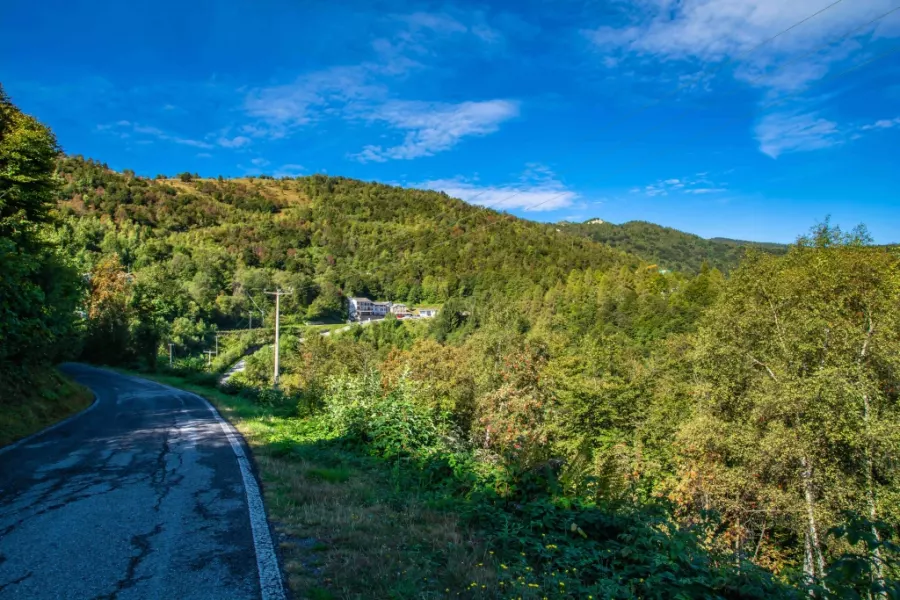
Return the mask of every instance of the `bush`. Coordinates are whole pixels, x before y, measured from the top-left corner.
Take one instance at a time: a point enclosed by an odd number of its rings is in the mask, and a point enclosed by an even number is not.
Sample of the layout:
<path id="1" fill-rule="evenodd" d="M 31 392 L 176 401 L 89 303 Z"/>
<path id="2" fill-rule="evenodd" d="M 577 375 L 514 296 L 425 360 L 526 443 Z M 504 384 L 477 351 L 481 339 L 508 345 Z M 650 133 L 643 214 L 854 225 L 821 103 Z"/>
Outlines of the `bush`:
<path id="1" fill-rule="evenodd" d="M 402 456 L 425 458 L 439 451 L 451 452 L 445 434 L 447 426 L 435 413 L 417 401 L 415 384 L 403 375 L 395 387 L 386 394 L 382 389 L 380 376 L 377 371 L 369 371 L 361 375 L 331 378 L 325 398 L 325 407 L 329 422 L 336 434 L 369 444 L 374 454 L 387 458 Z"/>

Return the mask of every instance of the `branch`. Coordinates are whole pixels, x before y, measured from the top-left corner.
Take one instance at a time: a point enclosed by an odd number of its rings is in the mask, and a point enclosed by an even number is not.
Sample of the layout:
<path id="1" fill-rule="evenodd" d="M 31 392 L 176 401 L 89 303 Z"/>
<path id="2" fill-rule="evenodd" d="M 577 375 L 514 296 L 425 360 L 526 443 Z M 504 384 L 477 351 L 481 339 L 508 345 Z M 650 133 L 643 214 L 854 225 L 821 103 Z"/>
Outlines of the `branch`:
<path id="1" fill-rule="evenodd" d="M 874 332 L 874 324 L 871 318 L 871 313 L 868 311 L 866 311 L 866 316 L 868 323 L 868 328 L 865 340 L 861 350 L 860 357 L 861 362 L 866 358 L 868 346 L 872 336 Z"/>
<path id="2" fill-rule="evenodd" d="M 754 357 L 750 356 L 751 361 L 757 365 L 763 367 L 767 372 L 773 381 L 778 382 L 778 380 L 771 368 Z"/>

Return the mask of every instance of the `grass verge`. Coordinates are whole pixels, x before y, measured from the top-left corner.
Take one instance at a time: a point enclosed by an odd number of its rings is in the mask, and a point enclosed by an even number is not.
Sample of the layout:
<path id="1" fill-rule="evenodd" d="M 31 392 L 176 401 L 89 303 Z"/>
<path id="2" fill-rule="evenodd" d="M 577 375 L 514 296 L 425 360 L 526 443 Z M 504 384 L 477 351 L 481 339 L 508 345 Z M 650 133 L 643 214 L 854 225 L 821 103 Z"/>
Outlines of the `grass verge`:
<path id="1" fill-rule="evenodd" d="M 0 388 L 3 392 L 0 402 L 0 448 L 39 431 L 87 408 L 94 400 L 93 394 L 86 388 L 68 379 L 51 367 L 31 370 L 16 378 L 16 382 L 0 381 Z"/>
<path id="2" fill-rule="evenodd" d="M 253 454 L 293 595 L 299 598 L 327 599 L 388 598 L 478 598 L 497 597 L 497 578 L 488 552 L 473 531 L 463 526 L 455 513 L 430 506 L 428 501 L 405 488 L 390 465 L 327 435 L 316 418 L 298 418 L 276 414 L 276 410 L 255 405 L 247 399 L 194 383 L 178 376 L 132 373 L 198 394 L 210 400 L 245 438 Z"/>

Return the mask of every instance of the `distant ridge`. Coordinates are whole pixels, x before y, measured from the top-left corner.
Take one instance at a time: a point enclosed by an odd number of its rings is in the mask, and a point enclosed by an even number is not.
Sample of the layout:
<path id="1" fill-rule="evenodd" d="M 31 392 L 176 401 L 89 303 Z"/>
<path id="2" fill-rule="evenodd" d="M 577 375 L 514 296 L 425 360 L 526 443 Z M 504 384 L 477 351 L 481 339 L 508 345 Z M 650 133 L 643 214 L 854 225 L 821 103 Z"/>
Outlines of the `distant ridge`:
<path id="1" fill-rule="evenodd" d="M 732 270 L 746 251 L 751 248 L 775 254 L 784 254 L 788 247 L 782 244 L 718 238 L 706 239 L 699 236 L 644 221 L 631 221 L 618 225 L 594 218 L 582 223 L 562 223 L 558 224 L 568 233 L 585 237 L 637 256 L 642 259 L 668 269 L 694 273 L 699 272 L 704 263 L 725 272 Z"/>

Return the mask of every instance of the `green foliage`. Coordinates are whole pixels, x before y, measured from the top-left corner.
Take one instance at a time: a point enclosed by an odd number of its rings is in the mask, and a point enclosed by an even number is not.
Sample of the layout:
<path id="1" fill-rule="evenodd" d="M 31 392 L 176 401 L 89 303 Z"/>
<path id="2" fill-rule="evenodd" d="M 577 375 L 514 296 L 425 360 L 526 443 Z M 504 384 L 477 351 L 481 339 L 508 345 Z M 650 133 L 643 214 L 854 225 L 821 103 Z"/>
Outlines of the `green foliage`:
<path id="1" fill-rule="evenodd" d="M 58 181 L 53 177 L 53 167 L 58 151 L 55 138 L 50 131 L 36 120 L 18 110 L 0 88 L 0 271 L 3 275 L 0 279 L 0 371 L 40 366 L 71 355 L 77 351 L 77 310 L 82 290 L 82 283 L 77 273 L 49 241 L 46 228 L 51 219 L 50 214 Z"/>
<path id="2" fill-rule="evenodd" d="M 787 246 L 778 244 L 738 241 L 722 238 L 706 239 L 674 229 L 642 221 L 633 221 L 618 225 L 606 222 L 598 223 L 589 221 L 585 223 L 564 223 L 560 225 L 566 233 L 584 237 L 626 251 L 662 268 L 691 273 L 700 273 L 706 264 L 727 273 L 735 267 L 748 248 L 779 255 L 786 253 Z"/>
<path id="3" fill-rule="evenodd" d="M 416 385 L 406 377 L 401 377 L 396 386 L 386 393 L 382 392 L 380 375 L 376 372 L 368 372 L 356 377 L 336 377 L 331 380 L 325 398 L 326 413 L 336 434 L 367 443 L 377 455 L 386 458 L 434 453 L 441 444 L 442 424 L 437 420 L 436 416 L 418 401 Z"/>

